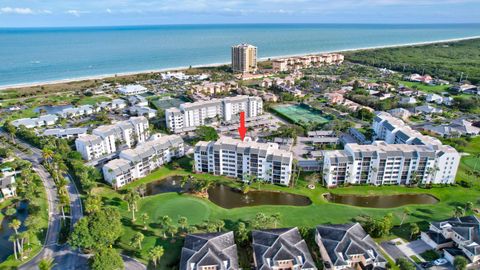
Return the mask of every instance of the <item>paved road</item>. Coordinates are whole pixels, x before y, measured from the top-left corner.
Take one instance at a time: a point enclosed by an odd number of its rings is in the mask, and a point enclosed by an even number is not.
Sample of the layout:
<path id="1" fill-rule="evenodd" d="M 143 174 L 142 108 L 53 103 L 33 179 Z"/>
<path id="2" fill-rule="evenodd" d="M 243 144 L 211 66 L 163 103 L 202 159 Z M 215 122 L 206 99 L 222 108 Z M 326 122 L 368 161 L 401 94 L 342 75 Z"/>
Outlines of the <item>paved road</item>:
<path id="1" fill-rule="evenodd" d="M 56 186 L 52 177 L 41 164 L 42 158 L 42 154 L 41 150 L 17 139 L 17 143 L 31 150 L 33 154 L 29 155 L 16 150 L 16 154 L 21 158 L 31 162 L 33 168 L 41 178 L 47 194 L 49 214 L 49 224 L 44 247 L 39 254 L 18 268 L 24 270 L 38 270 L 37 264 L 44 258 L 54 258 L 54 270 L 89 269 L 88 264 L 88 256 L 70 248 L 67 244 L 59 245 L 58 241 L 61 228 L 61 216 Z M 69 194 L 71 213 L 71 230 L 78 220 L 83 217 L 83 209 L 79 192 L 70 175 L 65 175 L 68 180 L 67 189 Z M 126 270 L 143 270 L 147 267 L 136 260 L 127 256 L 123 256 Z M 4 131 L 0 129 L 0 134 L 8 136 Z"/>

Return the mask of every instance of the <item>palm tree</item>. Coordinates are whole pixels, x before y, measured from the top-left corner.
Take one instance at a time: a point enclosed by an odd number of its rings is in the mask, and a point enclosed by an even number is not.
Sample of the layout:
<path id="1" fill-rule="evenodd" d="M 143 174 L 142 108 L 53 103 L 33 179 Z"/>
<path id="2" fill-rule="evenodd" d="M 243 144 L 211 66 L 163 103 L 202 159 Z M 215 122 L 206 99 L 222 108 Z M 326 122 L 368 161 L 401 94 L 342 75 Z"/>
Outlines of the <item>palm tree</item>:
<path id="1" fill-rule="evenodd" d="M 405 219 L 405 218 L 411 214 L 411 212 L 409 208 L 405 207 L 403 211 L 403 214 L 400 226 L 402 226 Z"/>
<path id="2" fill-rule="evenodd" d="M 131 240 L 131 243 L 132 247 L 142 249 L 142 243 L 144 239 L 144 235 L 140 232 L 136 232 L 133 236 Z"/>
<path id="3" fill-rule="evenodd" d="M 17 219 L 13 219 L 11 223 L 9 225 L 10 228 L 14 230 L 16 235 L 18 235 L 18 229 L 20 228 L 21 224 L 21 222 Z"/>
<path id="4" fill-rule="evenodd" d="M 14 256 L 16 260 L 18 260 L 17 249 L 17 240 L 18 236 L 15 234 L 16 235 L 12 235 L 9 237 L 9 241 L 13 243 L 14 247 Z"/>
<path id="5" fill-rule="evenodd" d="M 64 190 L 66 189 L 60 189 L 58 190 L 60 194 L 59 195 L 59 204 L 62 215 L 62 219 L 65 220 L 66 218 L 65 212 L 64 209 L 68 204 L 69 206 L 69 198 L 66 192 L 60 192 L 62 190 L 66 191 Z"/>
<path id="6" fill-rule="evenodd" d="M 187 226 L 188 228 L 188 219 L 185 217 L 180 217 L 178 220 L 178 224 L 179 224 L 182 230 L 184 230 Z"/>
<path id="7" fill-rule="evenodd" d="M 42 156 L 45 161 L 50 165 L 51 163 L 51 161 L 54 155 L 54 153 L 51 149 L 47 148 L 43 148 L 42 151 Z"/>
<path id="8" fill-rule="evenodd" d="M 411 223 L 410 232 L 410 238 L 413 239 L 413 237 L 419 233 L 420 232 L 420 228 L 419 228 L 418 224 L 414 223 L 412 225 Z"/>
<path id="9" fill-rule="evenodd" d="M 456 217 L 460 217 L 464 216 L 465 213 L 464 208 L 460 207 L 462 206 L 457 206 L 454 210 L 453 214 L 455 218 Z"/>
<path id="10" fill-rule="evenodd" d="M 39 264 L 39 266 L 38 264 L 39 270 L 52 270 L 55 265 L 53 258 L 47 257 L 49 258 L 42 259 Z"/>
<path id="11" fill-rule="evenodd" d="M 172 219 L 168 216 L 166 215 L 162 217 L 161 220 L 160 220 L 163 231 L 163 237 L 166 238 L 166 232 L 172 221 Z"/>
<path id="12" fill-rule="evenodd" d="M 176 226 L 172 225 L 171 224 L 168 228 L 168 229 L 169 234 L 170 232 L 172 239 L 177 232 L 178 232 L 178 228 Z"/>
<path id="13" fill-rule="evenodd" d="M 274 228 L 277 228 L 277 224 L 280 218 L 280 213 L 275 213 L 271 215 L 271 218 L 274 224 Z"/>
<path id="14" fill-rule="evenodd" d="M 416 185 L 418 182 L 418 173 L 417 171 L 413 171 L 411 174 L 411 179 L 410 181 L 411 185 Z"/>
<path id="15" fill-rule="evenodd" d="M 131 190 L 128 190 L 127 194 L 125 194 L 124 199 L 127 203 L 128 211 L 131 211 L 132 213 L 132 221 L 134 222 L 136 221 L 135 214 L 136 210 L 137 212 L 137 202 L 140 198 L 140 197 L 137 191 L 133 189 L 129 189 Z"/>
<path id="16" fill-rule="evenodd" d="M 6 122 L 4 125 L 4 129 L 5 129 L 7 133 L 9 133 L 13 142 L 13 144 L 16 144 L 15 140 L 15 136 L 17 129 L 16 127 L 9 122 Z"/>
<path id="17" fill-rule="evenodd" d="M 157 263 L 159 263 L 162 256 L 163 256 L 164 252 L 164 248 L 161 246 L 156 246 L 150 250 L 148 254 L 148 255 L 150 259 L 153 263 L 155 268 L 157 267 Z"/>
<path id="18" fill-rule="evenodd" d="M 222 220 L 219 220 L 215 221 L 215 226 L 217 227 L 217 231 L 220 232 L 222 231 L 225 225 L 225 222 Z"/>
<path id="19" fill-rule="evenodd" d="M 144 197 L 146 193 L 146 184 L 143 184 L 143 183 L 139 185 L 137 189 L 138 193 L 142 196 L 140 197 Z"/>
<path id="20" fill-rule="evenodd" d="M 466 202 L 465 205 L 465 212 L 468 212 L 472 210 L 474 205 L 473 204 L 472 202 Z"/>
<path id="21" fill-rule="evenodd" d="M 149 219 L 149 217 L 148 213 L 143 213 L 141 217 L 144 225 L 143 229 L 146 230 L 147 230 L 147 223 Z"/>

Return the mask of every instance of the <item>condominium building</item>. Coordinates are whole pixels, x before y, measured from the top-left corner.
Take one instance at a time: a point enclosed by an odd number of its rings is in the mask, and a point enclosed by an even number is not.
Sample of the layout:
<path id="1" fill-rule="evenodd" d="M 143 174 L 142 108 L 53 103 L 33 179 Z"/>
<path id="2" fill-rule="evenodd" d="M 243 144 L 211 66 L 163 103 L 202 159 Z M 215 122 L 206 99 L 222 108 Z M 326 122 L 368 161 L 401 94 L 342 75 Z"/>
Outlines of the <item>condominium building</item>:
<path id="1" fill-rule="evenodd" d="M 401 120 L 381 111 L 373 120 L 373 127 L 376 139 L 382 141 L 376 141 L 369 145 L 346 144 L 344 150 L 324 151 L 324 158 L 323 174 L 325 185 L 331 187 L 346 184 L 371 184 L 375 185 L 392 184 L 409 184 L 413 183 L 434 184 L 449 184 L 454 183 L 461 156 L 453 147 L 444 145 L 438 140 L 432 137 L 423 135 L 412 129 Z"/>
<path id="2" fill-rule="evenodd" d="M 232 64 L 232 68 L 233 72 L 239 72 L 244 73 L 255 72 L 257 68 L 257 47 L 247 44 L 240 44 L 232 47 L 231 52 Z"/>
<path id="3" fill-rule="evenodd" d="M 246 118 L 252 118 L 263 114 L 263 102 L 260 97 L 240 96 L 228 97 L 221 99 L 213 99 L 206 101 L 202 101 L 191 103 L 182 103 L 179 108 L 172 108 L 165 110 L 166 125 L 169 130 L 176 133 L 193 130 L 198 126 L 210 124 L 214 122 L 223 121 L 230 122 L 239 118 L 239 112 L 244 111 L 246 114 Z"/>
<path id="4" fill-rule="evenodd" d="M 42 115 L 37 118 L 24 118 L 15 120 L 11 122 L 12 125 L 18 128 L 18 127 L 23 126 L 26 128 L 34 128 L 54 125 L 58 120 L 58 116 L 50 114 L 46 115 Z"/>
<path id="5" fill-rule="evenodd" d="M 87 134 L 87 128 L 69 128 L 63 129 L 59 128 L 56 128 L 52 129 L 47 129 L 40 135 L 43 136 L 54 136 L 58 138 L 63 138 L 67 139 L 74 138 Z"/>
<path id="6" fill-rule="evenodd" d="M 185 237 L 184 245 L 182 249 L 180 263 L 180 270 L 236 270 L 240 269 L 238 263 L 237 247 L 234 240 L 234 232 L 227 232 L 225 233 L 190 234 Z"/>
<path id="7" fill-rule="evenodd" d="M 85 116 L 91 115 L 100 110 L 91 105 L 81 105 L 83 106 L 76 107 L 66 108 L 56 113 L 59 116 L 63 118 L 68 118 L 72 117 Z"/>
<path id="8" fill-rule="evenodd" d="M 158 133 L 147 141 L 138 145 L 134 148 L 121 151 L 118 158 L 110 161 L 104 165 L 102 169 L 104 177 L 104 179 L 115 187 L 119 188 L 139 178 L 146 176 L 152 171 L 166 163 L 171 162 L 173 158 L 178 158 L 184 156 L 184 143 L 181 137 L 177 135 L 161 136 Z"/>
<path id="9" fill-rule="evenodd" d="M 196 93 L 203 93 L 209 95 L 223 93 L 231 91 L 233 89 L 238 87 L 238 85 L 235 81 L 223 82 L 213 82 L 205 81 L 197 85 L 192 85 L 192 90 Z"/>
<path id="10" fill-rule="evenodd" d="M 145 87 L 137 84 L 135 85 L 130 84 L 132 85 L 121 86 L 117 88 L 117 92 L 123 95 L 129 96 L 132 95 L 137 95 L 148 92 L 148 89 Z"/>
<path id="11" fill-rule="evenodd" d="M 199 173 L 212 173 L 216 175 L 223 175 L 240 179 L 244 181 L 248 181 L 254 178 L 268 182 L 287 186 L 290 182 L 292 171 L 293 156 L 291 152 L 279 149 L 279 145 L 275 143 L 260 143 L 252 141 L 249 137 L 243 141 L 227 137 L 222 137 L 218 140 L 209 142 L 201 141 L 196 144 L 194 157 L 195 165 L 195 171 Z"/>
<path id="12" fill-rule="evenodd" d="M 385 142 L 377 141 L 370 145 L 346 144 L 344 150 L 330 151 L 325 151 L 324 162 L 324 180 L 327 186 L 334 186 L 346 184 L 371 184 L 375 185 L 394 184 L 409 184 L 414 178 L 419 182 L 428 183 L 432 181 L 432 175 L 435 162 L 435 152 L 430 150 L 427 146 L 415 145 L 402 145 L 386 144 Z"/>
<path id="13" fill-rule="evenodd" d="M 316 270 L 317 268 L 306 243 L 300 234 L 298 228 L 289 228 L 285 229 L 256 230 L 252 231 L 253 249 L 253 254 L 255 269 L 264 270 Z"/>
<path id="14" fill-rule="evenodd" d="M 100 126 L 92 131 L 92 134 L 82 135 L 75 140 L 76 150 L 81 153 L 82 157 L 86 160 L 92 160 L 116 152 L 118 147 L 123 146 L 129 148 L 135 145 L 135 144 L 145 142 L 149 136 L 149 126 L 147 118 L 142 116 L 138 117 L 132 117 L 128 120 L 122 121 L 109 125 Z"/>
<path id="15" fill-rule="evenodd" d="M 272 61 L 272 68 L 274 72 L 281 72 L 293 70 L 298 70 L 318 66 L 336 64 L 341 64 L 344 60 L 344 56 L 341 54 L 337 54 L 310 55 L 298 57 L 292 57 L 288 58 L 276 59 Z"/>

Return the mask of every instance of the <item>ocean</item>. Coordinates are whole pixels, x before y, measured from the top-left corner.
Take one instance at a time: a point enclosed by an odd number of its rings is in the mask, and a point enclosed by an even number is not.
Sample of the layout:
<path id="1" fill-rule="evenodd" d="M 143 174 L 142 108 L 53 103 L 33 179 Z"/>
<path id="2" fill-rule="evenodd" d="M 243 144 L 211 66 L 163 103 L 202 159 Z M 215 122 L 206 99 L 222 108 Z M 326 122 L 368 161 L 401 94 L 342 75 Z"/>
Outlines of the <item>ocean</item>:
<path id="1" fill-rule="evenodd" d="M 419 25 L 411 24 L 406 25 L 344 24 L 266 24 L 252 25 L 184 25 L 109 27 L 61 28 L 0 28 L 0 86 L 52 81 L 103 75 L 221 63 L 230 62 L 230 46 L 239 43 L 251 43 L 258 47 L 258 56 L 261 58 L 371 47 L 395 45 L 480 36 L 480 24 Z"/>

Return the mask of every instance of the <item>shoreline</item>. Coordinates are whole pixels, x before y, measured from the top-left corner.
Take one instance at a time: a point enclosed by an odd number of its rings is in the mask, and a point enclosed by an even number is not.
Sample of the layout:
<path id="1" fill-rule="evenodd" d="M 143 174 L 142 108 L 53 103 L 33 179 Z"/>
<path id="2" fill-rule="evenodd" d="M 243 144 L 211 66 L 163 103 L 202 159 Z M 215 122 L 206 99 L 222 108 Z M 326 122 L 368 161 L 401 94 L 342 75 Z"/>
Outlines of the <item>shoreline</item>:
<path id="1" fill-rule="evenodd" d="M 174 67 L 158 69 L 145 70 L 126 72 L 122 72 L 110 74 L 104 74 L 62 79 L 39 82 L 24 83 L 5 85 L 0 85 L 0 91 L 5 90 L 9 90 L 18 88 L 33 87 L 48 85 L 86 81 L 107 79 L 108 78 L 137 75 L 141 74 L 156 73 L 172 71 L 180 71 L 188 69 L 189 66 L 181 66 L 179 67 Z M 427 45 L 450 42 L 457 42 L 467 40 L 479 39 L 480 36 L 469 36 L 471 37 L 456 38 L 440 40 L 408 43 L 401 44 L 383 45 L 339 50 L 319 51 L 304 53 L 285 55 L 267 57 L 263 57 L 258 59 L 259 62 L 264 61 L 284 58 L 293 57 L 299 57 L 307 55 L 311 55 L 327 53 L 338 53 L 347 52 L 368 50 L 390 48 L 405 47 L 423 45 Z M 229 64 L 231 62 L 224 62 L 222 63 L 215 63 L 195 65 L 190 66 L 194 68 L 199 68 L 216 67 Z"/>

